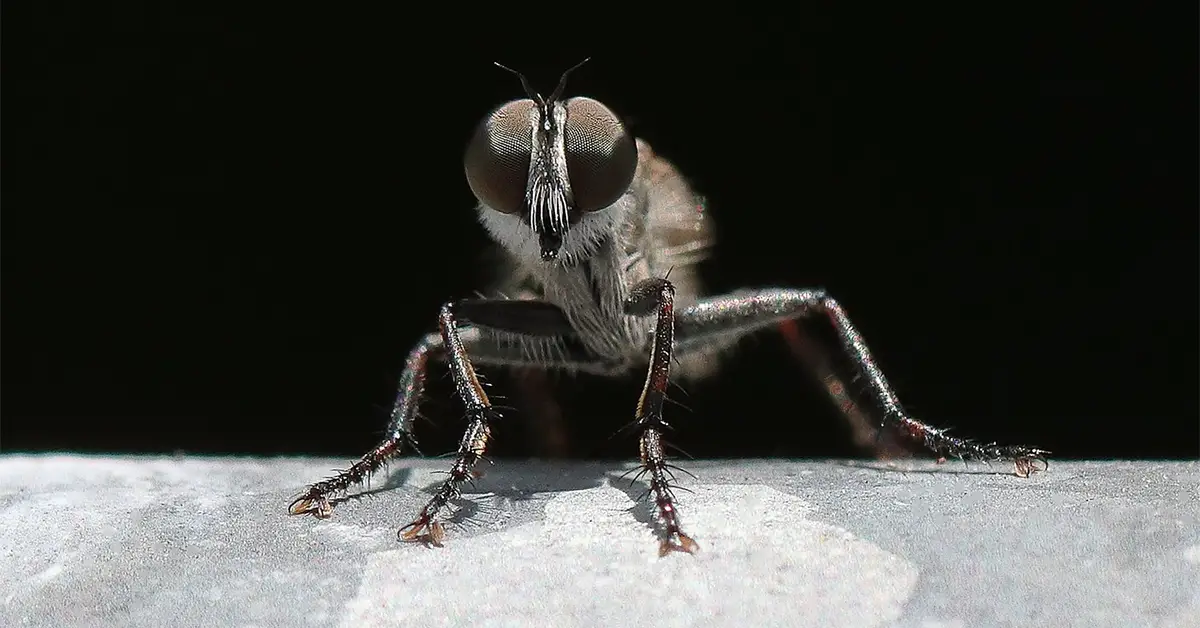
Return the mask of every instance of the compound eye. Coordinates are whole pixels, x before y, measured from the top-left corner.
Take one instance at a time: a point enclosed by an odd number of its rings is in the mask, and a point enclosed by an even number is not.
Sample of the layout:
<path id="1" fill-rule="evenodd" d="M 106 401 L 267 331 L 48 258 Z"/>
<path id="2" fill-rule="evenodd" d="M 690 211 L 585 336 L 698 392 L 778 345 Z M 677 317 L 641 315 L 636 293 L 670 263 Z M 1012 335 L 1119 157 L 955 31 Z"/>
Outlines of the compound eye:
<path id="1" fill-rule="evenodd" d="M 576 208 L 585 211 L 596 211 L 612 205 L 629 189 L 637 167 L 637 152 L 635 142 L 616 115 L 604 105 L 594 99 L 579 97 L 565 101 L 566 113 L 564 133 L 567 169 Z"/>
<path id="2" fill-rule="evenodd" d="M 532 117 L 537 106 L 531 99 L 511 101 L 497 109 L 480 123 L 468 145 L 464 158 L 465 171 L 471 191 L 484 205 L 504 213 L 511 214 L 523 211 L 531 154 L 533 126 Z"/>

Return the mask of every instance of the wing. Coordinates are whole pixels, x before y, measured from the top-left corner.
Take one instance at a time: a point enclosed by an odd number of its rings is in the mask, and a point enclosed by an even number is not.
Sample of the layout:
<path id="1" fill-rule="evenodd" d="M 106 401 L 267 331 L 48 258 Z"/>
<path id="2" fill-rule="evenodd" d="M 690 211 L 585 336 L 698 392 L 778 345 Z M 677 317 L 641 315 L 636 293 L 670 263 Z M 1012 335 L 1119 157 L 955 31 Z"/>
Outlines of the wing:
<path id="1" fill-rule="evenodd" d="M 625 240 L 630 264 L 646 264 L 645 272 L 632 275 L 662 277 L 668 273 L 677 290 L 677 300 L 689 304 L 704 293 L 695 265 L 709 255 L 714 241 L 714 229 L 702 197 L 696 194 L 675 166 L 655 153 L 648 143 L 638 139 L 639 166 L 630 190 L 638 200 L 637 208 L 632 213 Z"/>

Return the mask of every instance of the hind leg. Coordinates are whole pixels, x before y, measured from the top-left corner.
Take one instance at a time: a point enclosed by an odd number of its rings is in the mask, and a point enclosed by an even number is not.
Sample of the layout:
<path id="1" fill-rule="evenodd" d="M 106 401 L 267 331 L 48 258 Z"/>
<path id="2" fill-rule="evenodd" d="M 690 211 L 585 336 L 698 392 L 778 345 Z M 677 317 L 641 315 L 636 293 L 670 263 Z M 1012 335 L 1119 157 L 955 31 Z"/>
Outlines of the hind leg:
<path id="1" fill-rule="evenodd" d="M 910 417 L 900 404 L 893 390 L 876 363 L 860 333 L 837 302 L 821 290 L 768 289 L 706 299 L 678 313 L 676 319 L 678 329 L 677 344 L 680 351 L 695 350 L 789 321 L 816 316 L 824 316 L 837 332 L 843 351 L 854 363 L 881 415 L 878 420 L 879 425 L 903 436 L 941 457 L 989 461 L 1011 461 L 1017 476 L 1025 477 L 1046 467 L 1048 451 L 1030 446 L 998 446 L 950 436 L 947 431 Z M 812 343 L 804 343 L 802 347 L 807 359 L 824 381 L 828 393 L 852 425 L 865 423 L 865 415 L 852 400 L 843 381 L 835 375 Z"/>

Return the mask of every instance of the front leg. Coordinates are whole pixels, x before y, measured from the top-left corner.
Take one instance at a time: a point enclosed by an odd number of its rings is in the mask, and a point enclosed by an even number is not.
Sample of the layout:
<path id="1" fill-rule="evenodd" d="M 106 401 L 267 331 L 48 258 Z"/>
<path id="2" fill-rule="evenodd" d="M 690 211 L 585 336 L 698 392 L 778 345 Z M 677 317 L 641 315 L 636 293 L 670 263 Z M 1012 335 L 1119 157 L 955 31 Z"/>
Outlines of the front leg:
<path id="1" fill-rule="evenodd" d="M 512 366 L 535 366 L 604 372 L 609 366 L 580 350 L 577 336 L 563 312 L 554 304 L 529 300 L 470 299 L 443 305 L 438 318 L 443 351 L 454 381 L 457 395 L 466 408 L 468 423 L 448 477 L 413 521 L 398 531 L 399 539 L 441 546 L 445 536 L 441 513 L 451 502 L 461 496 L 462 485 L 471 478 L 476 464 L 484 456 L 490 436 L 491 424 L 499 417 L 478 379 L 458 328 L 459 323 L 469 324 L 479 331 L 515 335 L 530 340 L 548 340 L 555 346 L 554 355 L 535 358 L 524 354 L 520 344 L 507 347 L 490 342 L 479 342 L 472 347 L 479 352 L 474 358 L 481 363 Z"/>
<path id="2" fill-rule="evenodd" d="M 837 301 L 821 290 L 770 289 L 743 294 L 734 294 L 705 300 L 679 313 L 680 351 L 713 344 L 787 321 L 817 315 L 824 315 L 837 331 L 843 350 L 854 362 L 876 404 L 882 412 L 880 426 L 891 428 L 940 456 L 987 461 L 1012 461 L 1017 476 L 1025 477 L 1046 467 L 1048 451 L 1034 447 L 985 444 L 950 436 L 947 432 L 909 416 L 876 363 L 860 333 Z M 841 379 L 822 369 L 820 373 L 830 395 L 849 418 L 858 411 Z M 823 361 L 813 358 L 812 363 L 820 365 Z"/>
<path id="3" fill-rule="evenodd" d="M 440 333 L 427 335 L 411 352 L 402 376 L 384 440 L 353 465 L 332 477 L 313 484 L 290 505 L 289 512 L 294 515 L 310 513 L 322 519 L 331 516 L 336 496 L 344 494 L 349 488 L 365 481 L 388 461 L 406 449 L 416 450 L 412 427 L 423 389 L 430 358 L 436 355 L 446 359 L 456 384 L 456 391 L 466 407 L 469 423 L 460 444 L 457 457 L 449 477 L 413 523 L 400 530 L 402 540 L 424 541 L 440 546 L 445 531 L 437 516 L 445 505 L 460 494 L 461 485 L 485 450 L 489 433 L 488 423 L 496 414 L 482 388 L 466 355 L 463 339 L 457 328 L 451 305 L 444 305 L 439 314 Z M 512 356 L 496 350 L 498 361 L 513 360 Z"/>
<path id="4" fill-rule="evenodd" d="M 672 489 L 670 468 L 666 462 L 661 432 L 668 426 L 662 417 L 674 341 L 674 286 L 666 279 L 648 279 L 634 286 L 624 307 L 627 313 L 640 316 L 655 315 L 656 319 L 647 378 L 639 400 L 634 424 L 641 432 L 639 442 L 643 474 L 649 475 L 650 487 L 661 527 L 660 557 L 672 551 L 692 553 L 699 549 L 697 543 L 682 531 Z"/>
<path id="5" fill-rule="evenodd" d="M 465 405 L 468 423 L 448 477 L 412 523 L 400 529 L 397 536 L 404 541 L 424 542 L 440 547 L 445 536 L 444 528 L 440 518 L 441 512 L 449 503 L 461 495 L 462 484 L 469 479 L 476 464 L 484 456 L 490 435 L 490 425 L 498 416 L 483 388 L 468 357 L 460 335 L 452 304 L 445 304 L 440 310 L 438 319 L 440 332 L 448 366 L 453 378 L 458 397 Z"/>

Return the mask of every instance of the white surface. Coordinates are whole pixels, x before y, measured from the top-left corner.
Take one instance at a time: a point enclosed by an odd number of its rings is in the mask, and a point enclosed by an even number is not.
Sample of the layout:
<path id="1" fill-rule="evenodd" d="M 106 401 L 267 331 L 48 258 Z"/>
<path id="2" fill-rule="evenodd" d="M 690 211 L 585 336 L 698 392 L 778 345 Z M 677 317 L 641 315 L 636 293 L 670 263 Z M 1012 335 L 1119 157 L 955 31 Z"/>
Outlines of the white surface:
<path id="1" fill-rule="evenodd" d="M 359 591 L 341 624 L 345 627 L 401 625 L 428 626 L 693 626 L 701 616 L 707 626 L 745 626 L 750 616 L 755 626 L 877 626 L 897 618 L 916 583 L 916 567 L 839 528 L 805 519 L 808 504 L 762 485 L 718 485 L 698 488 L 687 502 L 692 512 L 688 533 L 706 539 L 706 549 L 693 556 L 675 554 L 659 560 L 655 535 L 629 511 L 638 505 L 624 492 L 611 486 L 567 492 L 554 496 L 545 504 L 545 521 L 514 526 L 500 535 L 477 536 L 446 544 L 445 551 L 415 553 L 400 549 L 372 555 Z M 470 604 L 447 604 L 444 595 L 447 580 L 470 593 Z M 805 604 L 779 604 L 780 597 L 808 600 Z"/>
<path id="2" fill-rule="evenodd" d="M 471 494 L 464 524 L 450 527 L 446 547 L 438 550 L 395 542 L 395 530 L 413 517 L 448 462 L 406 460 L 393 466 L 389 479 L 377 478 L 372 497 L 340 503 L 330 520 L 286 516 L 287 503 L 307 484 L 348 461 L 0 456 L 0 557 L 0 625 L 7 626 L 810 626 L 1200 626 L 1200 464 L 1147 462 L 1053 463 L 1049 471 L 1025 480 L 979 468 L 906 461 L 907 473 L 871 463 L 778 460 L 687 463 L 700 479 L 681 477 L 680 506 L 685 528 L 701 545 L 700 554 L 658 557 L 647 503 L 632 500 L 645 489 L 616 479 L 627 466 L 499 461 Z"/>

